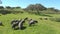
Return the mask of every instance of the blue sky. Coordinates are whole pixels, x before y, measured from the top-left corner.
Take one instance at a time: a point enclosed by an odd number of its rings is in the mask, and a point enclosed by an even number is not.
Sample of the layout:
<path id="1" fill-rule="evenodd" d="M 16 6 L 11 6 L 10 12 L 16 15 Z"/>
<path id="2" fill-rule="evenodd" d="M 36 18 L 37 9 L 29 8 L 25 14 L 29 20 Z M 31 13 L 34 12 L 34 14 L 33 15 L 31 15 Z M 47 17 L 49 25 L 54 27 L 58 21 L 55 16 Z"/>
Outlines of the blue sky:
<path id="1" fill-rule="evenodd" d="M 27 7 L 29 4 L 34 4 L 39 3 L 45 6 L 46 7 L 53 7 L 57 9 L 60 9 L 60 0 L 0 0 L 2 1 L 2 5 L 1 3 L 0 5 L 7 6 L 19 6 L 23 8 Z"/>

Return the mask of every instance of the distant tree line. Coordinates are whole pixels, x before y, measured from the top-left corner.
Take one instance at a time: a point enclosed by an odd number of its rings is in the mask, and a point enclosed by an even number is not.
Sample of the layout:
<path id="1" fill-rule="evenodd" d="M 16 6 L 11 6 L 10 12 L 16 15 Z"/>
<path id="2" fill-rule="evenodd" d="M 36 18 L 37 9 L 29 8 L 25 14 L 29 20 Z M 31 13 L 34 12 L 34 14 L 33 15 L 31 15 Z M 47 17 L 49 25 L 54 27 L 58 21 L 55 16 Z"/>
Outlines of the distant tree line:
<path id="1" fill-rule="evenodd" d="M 42 5 L 42 4 L 30 4 L 30 5 L 28 5 L 27 7 L 23 9 L 20 7 L 18 5 L 17 7 L 10 7 L 10 6 L 6 6 L 6 7 L 0 6 L 0 9 L 3 9 L 3 10 L 0 10 L 0 13 L 5 13 L 7 11 L 7 14 L 9 12 L 10 13 L 11 12 L 12 13 L 13 12 L 13 13 L 16 13 L 17 11 L 15 11 L 16 9 L 20 9 L 20 10 L 27 11 L 28 13 L 33 13 L 33 14 L 42 14 L 42 13 L 54 14 L 54 13 L 60 13 L 60 10 L 53 8 L 52 6 L 51 8 L 46 8 L 45 6 Z M 8 10 L 8 9 L 11 9 L 11 10 Z M 15 9 L 15 10 L 12 10 L 12 9 Z M 18 14 L 20 11 L 18 11 Z M 21 13 L 24 13 L 21 11 Z M 7 10 L 4 10 L 7 9 Z M 11 10 L 12 10 L 12 11 Z"/>
<path id="2" fill-rule="evenodd" d="M 16 7 L 5 6 L 7 7 L 4 7 L 8 9 L 13 9 L 11 8 L 15 9 L 15 8 L 19 9 L 22 8 L 18 6 Z M 0 9 L 4 9 L 4 8 L 3 6 L 0 6 Z"/>
<path id="3" fill-rule="evenodd" d="M 6 14 L 10 14 L 11 13 L 15 14 L 19 13 L 23 13 L 23 11 L 19 11 L 15 9 L 21 9 L 21 7 L 17 6 L 18 7 L 14 7 L 6 6 L 7 7 L 0 6 L 0 13 L 5 15 Z M 16 10 L 13 10 L 14 9 Z"/>
<path id="4" fill-rule="evenodd" d="M 30 13 L 30 12 L 33 13 L 37 14 L 46 13 L 52 14 L 53 12 L 53 14 L 56 13 L 60 13 L 60 11 L 59 10 L 54 8 L 55 7 L 47 8 L 41 4 L 31 4 L 24 9 L 25 10 Z M 49 11 L 50 11 L 50 12 L 49 13 Z"/>

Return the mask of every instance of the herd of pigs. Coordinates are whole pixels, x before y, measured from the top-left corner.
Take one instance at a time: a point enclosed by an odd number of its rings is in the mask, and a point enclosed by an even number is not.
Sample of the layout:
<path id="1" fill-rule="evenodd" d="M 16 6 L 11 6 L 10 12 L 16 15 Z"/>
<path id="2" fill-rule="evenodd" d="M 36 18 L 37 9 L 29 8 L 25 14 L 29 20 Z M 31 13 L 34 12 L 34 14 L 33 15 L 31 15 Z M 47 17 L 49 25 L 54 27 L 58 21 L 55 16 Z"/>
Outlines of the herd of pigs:
<path id="1" fill-rule="evenodd" d="M 11 21 L 11 25 L 12 29 L 17 30 L 15 29 L 20 29 L 20 30 L 24 29 L 24 26 L 23 26 L 26 20 L 28 21 L 28 26 L 31 26 L 39 22 L 36 20 L 30 19 L 29 20 L 27 16 L 26 18 L 17 20 L 15 19 Z M 1 21 L 0 22 L 0 26 L 2 26 L 3 25 Z M 42 21 L 42 18 L 38 18 L 41 19 Z M 47 20 L 47 18 L 44 19 Z"/>

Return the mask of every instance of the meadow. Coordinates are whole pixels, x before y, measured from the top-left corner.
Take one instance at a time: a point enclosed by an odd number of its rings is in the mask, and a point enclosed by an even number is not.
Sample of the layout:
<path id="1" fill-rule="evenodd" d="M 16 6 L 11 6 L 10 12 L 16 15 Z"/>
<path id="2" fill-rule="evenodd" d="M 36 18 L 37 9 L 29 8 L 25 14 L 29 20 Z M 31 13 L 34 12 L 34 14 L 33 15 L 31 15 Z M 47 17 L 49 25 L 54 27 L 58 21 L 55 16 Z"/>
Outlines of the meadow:
<path id="1" fill-rule="evenodd" d="M 60 22 L 53 21 L 49 20 L 49 18 L 51 17 L 46 16 L 34 15 L 36 14 L 23 13 L 22 14 L 20 13 L 16 14 L 8 14 L 4 15 L 0 14 L 1 15 L 0 18 L 0 22 L 1 20 L 4 26 L 0 26 L 0 34 L 60 34 Z M 36 23 L 35 26 L 33 26 L 29 27 L 28 25 L 28 21 L 26 21 L 24 25 L 26 28 L 23 30 L 13 30 L 11 27 L 11 20 L 14 19 L 19 19 L 27 17 L 30 19 L 31 18 L 38 21 L 37 25 Z M 47 14 L 55 18 L 59 18 L 60 16 L 60 14 Z M 39 19 L 40 17 L 45 18 L 43 17 L 48 17 L 48 19 L 48 20 L 43 20 L 45 19 L 41 20 Z"/>

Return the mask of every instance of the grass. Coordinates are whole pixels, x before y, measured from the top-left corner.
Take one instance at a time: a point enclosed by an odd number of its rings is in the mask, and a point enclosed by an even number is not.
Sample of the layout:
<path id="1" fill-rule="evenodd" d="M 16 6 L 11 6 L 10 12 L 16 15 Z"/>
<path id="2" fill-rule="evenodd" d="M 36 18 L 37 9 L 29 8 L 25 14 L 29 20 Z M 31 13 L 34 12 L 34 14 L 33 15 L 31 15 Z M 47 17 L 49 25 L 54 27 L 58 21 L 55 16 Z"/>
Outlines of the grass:
<path id="1" fill-rule="evenodd" d="M 0 21 L 2 21 L 4 26 L 0 26 L 0 34 L 60 34 L 60 22 L 57 22 L 49 20 L 41 20 L 38 18 L 43 17 L 47 17 L 45 16 L 41 16 L 32 14 L 24 13 L 22 14 L 13 14 L 1 15 L 0 17 Z M 31 18 L 39 21 L 38 22 L 38 23 L 34 25 L 36 26 L 29 27 L 28 25 L 28 21 L 24 24 L 26 27 L 26 29 L 22 30 L 14 30 L 11 28 L 11 24 L 10 24 L 12 19 L 18 19 L 25 18 L 26 17 Z M 56 15 L 58 14 L 47 14 L 50 15 L 54 17 L 60 17 L 60 14 Z"/>

